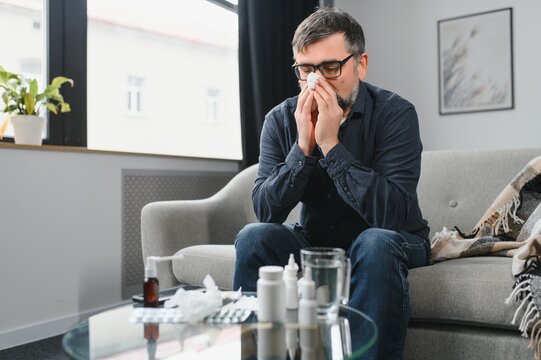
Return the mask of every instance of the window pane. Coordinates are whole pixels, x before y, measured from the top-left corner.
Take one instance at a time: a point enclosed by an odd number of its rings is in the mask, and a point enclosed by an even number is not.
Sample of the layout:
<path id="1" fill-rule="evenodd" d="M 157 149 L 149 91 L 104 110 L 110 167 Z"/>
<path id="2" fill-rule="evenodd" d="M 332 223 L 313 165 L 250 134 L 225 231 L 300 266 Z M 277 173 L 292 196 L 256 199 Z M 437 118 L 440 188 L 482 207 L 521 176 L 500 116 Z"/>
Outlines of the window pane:
<path id="1" fill-rule="evenodd" d="M 238 68 L 238 19 L 237 14 L 207 1 L 167 0 L 88 0 L 88 148 L 214 158 L 241 159 L 240 114 Z"/>
<path id="2" fill-rule="evenodd" d="M 38 82 L 38 88 L 40 92 L 44 89 L 45 69 L 45 26 L 43 17 L 44 13 L 44 0 L 0 0 L 0 34 L 2 34 L 2 49 L 0 52 L 0 65 L 8 72 L 20 74 L 30 79 L 36 79 Z M 13 132 L 10 125 L 4 137 L 13 137 Z M 0 125 L 8 115 L 0 112 Z M 4 103 L 0 101 L 0 109 Z M 47 134 L 43 134 L 44 139 Z"/>

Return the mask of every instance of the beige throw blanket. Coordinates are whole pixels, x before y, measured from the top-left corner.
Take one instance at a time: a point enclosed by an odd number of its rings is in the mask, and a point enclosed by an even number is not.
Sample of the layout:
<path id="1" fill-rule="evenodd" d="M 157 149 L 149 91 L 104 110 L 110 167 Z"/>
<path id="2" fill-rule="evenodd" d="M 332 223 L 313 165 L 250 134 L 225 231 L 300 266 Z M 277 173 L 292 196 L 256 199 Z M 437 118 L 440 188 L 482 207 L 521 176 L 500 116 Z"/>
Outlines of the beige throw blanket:
<path id="1" fill-rule="evenodd" d="M 432 240 L 432 248 L 431 263 L 452 259 L 472 256 L 493 255 L 513 257 L 511 270 L 516 280 L 513 291 L 506 301 L 509 305 L 513 299 L 520 303 L 512 322 L 514 325 L 521 314 L 522 316 L 519 328 L 527 338 L 530 329 L 531 338 L 530 347 L 535 347 L 535 358 L 539 359 L 541 344 L 541 156 L 530 161 L 505 188 L 495 200 L 475 226 L 470 233 L 465 234 L 455 227 L 453 231 L 446 228 L 436 234 Z"/>

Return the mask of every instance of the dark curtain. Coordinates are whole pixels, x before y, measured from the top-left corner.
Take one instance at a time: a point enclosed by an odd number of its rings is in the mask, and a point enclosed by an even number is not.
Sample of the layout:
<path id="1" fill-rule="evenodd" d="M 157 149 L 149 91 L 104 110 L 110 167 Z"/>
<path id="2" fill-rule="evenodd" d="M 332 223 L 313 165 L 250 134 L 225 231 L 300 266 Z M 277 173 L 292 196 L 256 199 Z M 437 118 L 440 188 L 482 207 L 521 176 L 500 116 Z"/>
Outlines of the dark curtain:
<path id="1" fill-rule="evenodd" d="M 266 113 L 278 104 L 287 98 L 298 94 L 297 80 L 291 69 L 293 62 L 293 55 L 291 47 L 291 41 L 296 28 L 306 17 L 314 11 L 318 4 L 318 0 L 239 0 L 238 5 L 239 27 L 239 58 L 241 122 L 243 153 L 242 169 L 258 162 L 260 134 Z"/>

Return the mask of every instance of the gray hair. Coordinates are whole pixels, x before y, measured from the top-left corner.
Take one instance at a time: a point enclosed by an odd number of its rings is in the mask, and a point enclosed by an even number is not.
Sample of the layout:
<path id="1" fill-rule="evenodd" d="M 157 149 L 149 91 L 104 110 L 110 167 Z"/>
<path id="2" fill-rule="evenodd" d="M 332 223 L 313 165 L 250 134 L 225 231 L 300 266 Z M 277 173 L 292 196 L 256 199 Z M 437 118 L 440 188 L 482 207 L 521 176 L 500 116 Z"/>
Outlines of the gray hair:
<path id="1" fill-rule="evenodd" d="M 297 28 L 292 41 L 292 45 L 294 57 L 299 53 L 302 53 L 306 47 L 314 43 L 337 33 L 344 33 L 346 50 L 357 57 L 365 52 L 365 44 L 364 33 L 359 23 L 349 14 L 341 10 L 328 7 L 324 7 L 318 9 L 303 21 Z"/>

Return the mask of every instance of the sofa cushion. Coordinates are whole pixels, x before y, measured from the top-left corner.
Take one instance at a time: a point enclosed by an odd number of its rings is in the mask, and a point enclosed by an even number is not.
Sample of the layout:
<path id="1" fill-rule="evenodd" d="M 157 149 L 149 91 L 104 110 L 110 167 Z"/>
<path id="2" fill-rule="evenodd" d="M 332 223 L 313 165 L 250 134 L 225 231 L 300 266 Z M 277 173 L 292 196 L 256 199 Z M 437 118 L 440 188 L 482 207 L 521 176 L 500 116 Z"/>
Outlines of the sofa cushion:
<path id="1" fill-rule="evenodd" d="M 233 245 L 197 245 L 185 248 L 179 251 L 174 255 L 183 254 L 185 258 L 173 261 L 173 272 L 178 281 L 185 284 L 202 286 L 204 277 L 209 273 L 217 285 L 220 289 L 229 290 L 232 288 L 233 273 L 235 260 L 235 251 Z"/>
<path id="2" fill-rule="evenodd" d="M 454 323 L 489 326 L 507 329 L 517 329 L 510 323 L 517 306 L 507 306 L 504 302 L 512 290 L 513 280 L 511 273 L 511 259 L 500 257 L 474 257 L 447 261 L 428 266 L 410 270 L 409 275 L 412 312 L 411 321 Z M 184 260 L 178 260 L 173 263 L 173 271 L 179 282 L 193 285 L 201 285 L 205 274 L 210 274 L 221 289 L 231 289 L 235 258 L 234 247 L 230 245 L 199 245 L 185 248 L 177 253 L 185 256 Z"/>
<path id="3" fill-rule="evenodd" d="M 495 257 L 476 257 L 451 260 L 411 270 L 409 274 L 412 312 L 411 320 L 471 324 L 511 329 L 517 329 L 511 323 L 516 306 L 507 306 L 504 302 L 511 292 L 514 281 L 511 272 L 511 258 Z"/>

